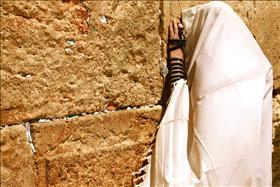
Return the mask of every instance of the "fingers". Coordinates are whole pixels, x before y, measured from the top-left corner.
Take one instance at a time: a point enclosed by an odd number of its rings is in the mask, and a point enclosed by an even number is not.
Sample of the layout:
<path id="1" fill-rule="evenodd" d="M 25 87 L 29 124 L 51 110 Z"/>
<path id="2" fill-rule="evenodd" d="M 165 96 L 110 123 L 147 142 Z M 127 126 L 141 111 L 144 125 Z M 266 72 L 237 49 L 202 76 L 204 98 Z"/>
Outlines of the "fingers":
<path id="1" fill-rule="evenodd" d="M 183 25 L 180 23 L 178 23 L 178 27 L 179 29 L 183 29 Z"/>
<path id="2" fill-rule="evenodd" d="M 178 23 L 178 35 L 181 40 L 183 37 L 183 32 L 184 28 L 183 30 L 183 25 L 180 23 Z"/>
<path id="3" fill-rule="evenodd" d="M 174 33 L 173 24 L 174 23 L 170 22 L 169 27 L 169 36 L 170 38 L 174 38 Z"/>
<path id="4" fill-rule="evenodd" d="M 179 31 L 177 31 L 183 29 L 183 25 L 181 23 L 177 23 L 175 19 L 174 19 L 170 22 L 169 27 L 169 35 L 170 39 L 179 39 Z"/>
<path id="5" fill-rule="evenodd" d="M 178 26 L 175 20 L 176 19 L 173 19 L 172 24 L 173 25 L 174 37 L 178 37 Z"/>

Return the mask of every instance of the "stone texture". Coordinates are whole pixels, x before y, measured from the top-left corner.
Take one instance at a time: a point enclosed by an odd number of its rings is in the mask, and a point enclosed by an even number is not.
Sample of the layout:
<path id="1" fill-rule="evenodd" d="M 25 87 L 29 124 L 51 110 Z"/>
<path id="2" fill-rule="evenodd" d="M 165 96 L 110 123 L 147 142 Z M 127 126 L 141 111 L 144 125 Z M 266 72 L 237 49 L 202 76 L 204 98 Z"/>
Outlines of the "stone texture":
<path id="1" fill-rule="evenodd" d="M 278 187 L 276 186 L 280 186 L 280 95 L 276 95 L 273 99 L 273 155 L 272 160 L 273 178 L 273 186 Z"/>
<path id="2" fill-rule="evenodd" d="M 128 187 L 132 186 L 131 177 L 131 173 L 137 170 L 140 166 L 139 160 L 146 149 L 145 145 L 139 144 L 132 145 L 128 142 L 126 143 L 130 145 L 115 145 L 114 148 L 107 150 L 99 150 L 95 152 L 84 153 L 80 154 L 71 153 L 52 157 L 46 160 L 47 172 L 47 186 L 62 186 L 60 187 L 69 186 L 91 186 L 106 187 L 110 186 L 115 187 Z"/>
<path id="3" fill-rule="evenodd" d="M 44 123 L 32 123 L 32 134 L 38 156 L 47 155 L 49 156 L 61 154 L 68 152 L 76 153 L 87 152 L 90 150 L 94 151 L 100 148 L 110 147 L 123 142 L 127 141 L 147 143 L 150 139 L 155 129 L 155 125 L 158 123 L 160 116 L 161 108 L 160 106 L 151 108 L 132 110 L 126 110 L 101 114 L 95 115 L 88 115 L 68 120 L 55 121 Z"/>
<path id="4" fill-rule="evenodd" d="M 131 172 L 138 170 L 141 164 L 142 154 L 147 150 L 147 145 L 151 142 L 153 133 L 155 132 L 155 128 L 160 119 L 161 107 L 156 107 L 133 110 L 127 110 L 95 115 L 88 115 L 69 120 L 46 122 L 48 123 L 32 123 L 32 134 L 35 146 L 37 152 L 36 163 L 40 180 L 38 180 L 37 186 L 109 186 L 131 186 Z"/>
<path id="5" fill-rule="evenodd" d="M 102 111 L 108 107 L 112 106 L 117 109 L 129 106 L 138 106 L 159 103 L 162 87 L 162 78 L 159 72 L 160 38 L 158 33 L 159 21 L 159 1 L 130 1 L 126 2 L 120 1 L 64 1 L 1 1 L 1 8 L 1 124 L 7 125 L 38 118 L 49 118 L 58 117 L 85 112 L 90 113 L 97 111 Z"/>
<path id="6" fill-rule="evenodd" d="M 273 66 L 274 76 L 274 88 L 279 90 L 280 86 L 280 30 L 280 13 L 279 15 L 280 9 L 280 1 L 256 1 L 254 4 L 255 11 L 255 15 L 253 14 L 251 18 L 251 27 L 255 36 L 263 51 L 266 55 L 270 61 Z"/>
<path id="7" fill-rule="evenodd" d="M 1 129 L 1 138 L 0 142 L 1 148 L 1 152 L 0 156 L 1 162 L 1 170 L 0 179 L 1 187 L 9 187 L 13 186 L 20 187 L 30 187 L 35 186 L 37 177 L 36 172 L 35 164 L 30 145 L 27 142 L 26 134 L 25 133 L 25 128 L 21 125 L 16 126 L 8 127 Z"/>
<path id="8" fill-rule="evenodd" d="M 234 10 L 242 19 L 248 27 L 252 33 L 270 62 L 273 66 L 274 76 L 274 88 L 276 89 L 280 87 L 280 36 L 280 26 L 279 22 L 280 18 L 280 1 L 223 1 L 230 5 Z M 164 1 L 163 8 L 164 12 L 164 16 L 163 20 L 164 24 L 164 33 L 162 38 L 166 41 L 167 37 L 168 25 L 170 21 L 170 18 L 180 17 L 180 11 L 185 9 L 199 4 L 205 3 L 208 1 Z"/>

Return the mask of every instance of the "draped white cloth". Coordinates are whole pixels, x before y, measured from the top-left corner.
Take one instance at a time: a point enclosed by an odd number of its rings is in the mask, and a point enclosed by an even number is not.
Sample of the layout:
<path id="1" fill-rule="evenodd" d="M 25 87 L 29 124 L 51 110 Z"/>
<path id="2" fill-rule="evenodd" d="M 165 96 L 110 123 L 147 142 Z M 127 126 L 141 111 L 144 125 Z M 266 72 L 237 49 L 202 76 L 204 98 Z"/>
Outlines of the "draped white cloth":
<path id="1" fill-rule="evenodd" d="M 165 114 L 160 124 L 156 139 L 156 143 L 151 160 L 151 164 L 146 168 L 147 173 L 141 186 L 150 187 L 173 187 L 206 186 L 220 187 L 255 186 L 263 187 L 271 186 L 272 175 L 271 170 L 272 138 L 272 67 L 247 27 L 228 5 L 222 2 L 211 2 L 206 4 L 194 7 L 183 11 L 183 23 L 187 33 L 186 60 L 190 65 L 186 69 L 189 88 L 182 79 L 177 81 L 173 91 Z"/>

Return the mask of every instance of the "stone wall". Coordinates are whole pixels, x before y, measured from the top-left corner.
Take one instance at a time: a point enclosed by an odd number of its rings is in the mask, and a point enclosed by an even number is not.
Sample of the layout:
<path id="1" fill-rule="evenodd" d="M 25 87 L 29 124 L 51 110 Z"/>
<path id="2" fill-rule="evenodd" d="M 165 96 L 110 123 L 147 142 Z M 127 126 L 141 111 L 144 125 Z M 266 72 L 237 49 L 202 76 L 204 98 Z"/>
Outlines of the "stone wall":
<path id="1" fill-rule="evenodd" d="M 82 1 L 75 0 L 49 1 L 14 1 L 2 0 L 1 5 L 1 151 L 1 186 L 122 186 L 131 186 L 131 172 L 136 170 L 141 164 L 140 158 L 147 148 L 161 115 L 161 101 L 163 89 L 163 79 L 161 72 L 163 65 L 159 58 L 165 58 L 165 46 L 167 27 L 170 18 L 178 16 L 181 10 L 206 1 Z M 279 48 L 280 42 L 279 37 L 280 1 L 226 1 L 240 15 L 251 31 L 273 65 L 274 71 L 275 93 L 277 94 L 280 83 Z M 279 160 L 280 156 L 279 129 L 280 95 L 274 97 L 274 124 L 275 131 L 273 161 L 274 186 L 280 186 Z M 24 124 L 31 123 L 31 132 L 36 152 L 34 155 L 26 137 Z"/>
<path id="2" fill-rule="evenodd" d="M 273 153 L 272 160 L 273 178 L 273 186 L 278 187 L 276 186 L 280 186 L 280 145 L 280 95 L 276 95 L 273 100 L 273 123 Z"/>
<path id="3" fill-rule="evenodd" d="M 160 98 L 162 85 L 162 79 L 159 73 L 159 46 L 160 38 L 158 33 L 159 21 L 159 2 L 143 2 L 139 1 L 122 2 L 90 1 L 86 2 L 60 1 L 3 1 L 1 7 L 2 65 L 1 63 L 2 86 L 1 123 L 8 125 L 40 118 L 53 118 L 62 117 L 73 114 L 90 113 L 102 111 L 111 106 L 112 109 L 121 109 L 130 106 L 138 106 L 156 104 Z"/>

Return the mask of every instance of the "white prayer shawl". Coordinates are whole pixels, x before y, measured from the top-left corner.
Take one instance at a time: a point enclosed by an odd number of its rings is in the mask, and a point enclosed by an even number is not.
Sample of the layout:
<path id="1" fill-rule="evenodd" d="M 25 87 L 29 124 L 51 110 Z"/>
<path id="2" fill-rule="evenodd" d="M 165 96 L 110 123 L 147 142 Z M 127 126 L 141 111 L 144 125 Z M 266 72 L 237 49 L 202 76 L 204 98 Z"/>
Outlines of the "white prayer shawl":
<path id="1" fill-rule="evenodd" d="M 156 135 L 156 142 L 151 158 L 149 156 L 150 164 L 143 168 L 146 172 L 143 183 L 138 186 L 151 187 L 174 187 L 209 186 L 218 187 L 257 186 L 262 187 L 271 186 L 272 175 L 271 170 L 272 138 L 272 70 L 269 62 L 246 26 L 228 5 L 222 2 L 211 2 L 206 4 L 194 7 L 183 11 L 183 23 L 186 30 L 187 43 L 186 48 L 186 62 L 190 63 L 187 70 L 189 90 L 183 80 L 177 81 L 173 91 L 166 111 Z"/>

